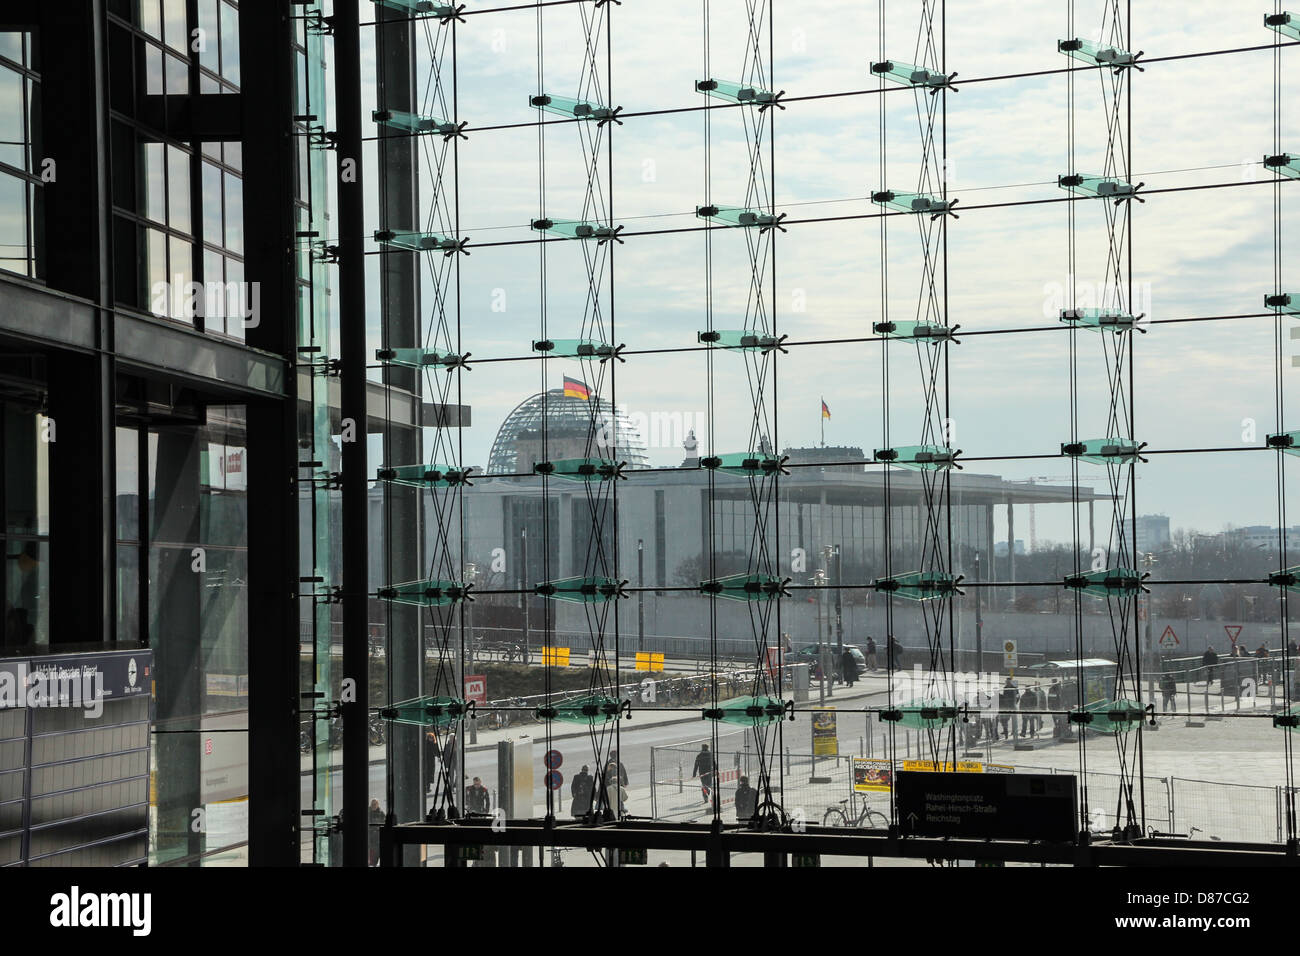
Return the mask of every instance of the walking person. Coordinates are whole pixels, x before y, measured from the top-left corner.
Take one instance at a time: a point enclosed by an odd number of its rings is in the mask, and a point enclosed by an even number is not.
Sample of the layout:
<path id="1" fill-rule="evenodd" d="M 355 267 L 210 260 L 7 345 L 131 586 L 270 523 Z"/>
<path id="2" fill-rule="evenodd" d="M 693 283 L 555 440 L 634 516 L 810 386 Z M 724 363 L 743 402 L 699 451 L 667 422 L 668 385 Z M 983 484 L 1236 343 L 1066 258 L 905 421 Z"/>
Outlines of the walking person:
<path id="1" fill-rule="evenodd" d="M 1176 713 L 1176 692 L 1177 688 L 1172 672 L 1165 671 L 1161 676 L 1160 681 L 1160 689 L 1162 696 L 1162 708 L 1170 713 Z"/>
<path id="2" fill-rule="evenodd" d="M 1018 697 L 1015 684 L 1012 678 L 1008 677 L 999 695 L 999 720 L 1002 738 L 1007 739 L 1015 733 L 1016 725 L 1016 706 Z"/>
<path id="3" fill-rule="evenodd" d="M 1021 724 L 1019 736 L 1034 736 L 1036 732 L 1036 727 L 1034 723 L 1035 717 L 1033 713 L 1037 708 L 1036 696 L 1033 688 L 1028 685 L 1019 697 L 1019 708 L 1021 712 Z"/>
<path id="4" fill-rule="evenodd" d="M 1053 727 L 1053 739 L 1059 739 L 1063 734 L 1062 726 L 1064 721 L 1062 713 L 1062 689 L 1058 679 L 1053 678 L 1047 690 L 1047 707 L 1051 712 Z"/>
<path id="5" fill-rule="evenodd" d="M 877 646 L 873 637 L 867 635 L 866 642 L 866 665 L 869 670 L 873 672 L 878 671 L 877 654 Z"/>
<path id="6" fill-rule="evenodd" d="M 591 812 L 594 787 L 594 779 L 590 773 L 588 765 L 583 765 L 580 772 L 574 778 L 571 784 L 571 814 L 574 819 L 581 819 Z"/>
<path id="7" fill-rule="evenodd" d="M 717 768 L 716 761 L 707 744 L 702 744 L 700 752 L 696 755 L 691 778 L 699 777 L 703 798 L 703 802 L 707 805 L 710 801 L 711 791 Z"/>
<path id="8" fill-rule="evenodd" d="M 1202 664 L 1205 674 L 1204 678 L 1207 684 L 1207 689 L 1210 682 L 1212 682 L 1216 675 L 1216 666 L 1218 663 L 1218 656 L 1213 647 L 1209 646 L 1202 657 Z"/>
<path id="9" fill-rule="evenodd" d="M 858 676 L 858 668 L 855 657 L 849 648 L 845 648 L 841 656 L 841 669 L 844 676 L 844 681 L 849 688 L 853 688 Z"/>

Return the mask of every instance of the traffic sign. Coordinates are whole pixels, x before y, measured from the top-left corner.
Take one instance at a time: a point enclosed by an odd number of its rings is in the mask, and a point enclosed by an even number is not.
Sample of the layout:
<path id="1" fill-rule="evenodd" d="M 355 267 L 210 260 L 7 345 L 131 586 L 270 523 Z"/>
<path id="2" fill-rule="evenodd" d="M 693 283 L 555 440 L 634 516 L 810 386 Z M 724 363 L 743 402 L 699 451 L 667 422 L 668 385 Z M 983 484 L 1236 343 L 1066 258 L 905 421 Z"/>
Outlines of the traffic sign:
<path id="1" fill-rule="evenodd" d="M 1240 634 L 1243 629 L 1243 625 L 1223 625 L 1233 647 L 1237 644 Z"/>
<path id="2" fill-rule="evenodd" d="M 550 770 L 557 770 L 562 766 L 563 758 L 561 753 L 554 749 L 547 752 L 544 757 L 544 765 Z"/>
<path id="3" fill-rule="evenodd" d="M 563 783 L 563 776 L 561 772 L 557 770 L 549 770 L 544 778 L 546 789 L 553 791 L 560 789 Z"/>
<path id="4" fill-rule="evenodd" d="M 1016 641 L 1012 640 L 1008 640 L 1004 642 L 1004 666 L 1008 668 L 1012 668 L 1016 667 L 1018 662 L 1017 647 Z"/>
<path id="5" fill-rule="evenodd" d="M 1181 642 L 1171 625 L 1167 625 L 1158 642 L 1163 647 L 1173 647 L 1179 645 Z"/>

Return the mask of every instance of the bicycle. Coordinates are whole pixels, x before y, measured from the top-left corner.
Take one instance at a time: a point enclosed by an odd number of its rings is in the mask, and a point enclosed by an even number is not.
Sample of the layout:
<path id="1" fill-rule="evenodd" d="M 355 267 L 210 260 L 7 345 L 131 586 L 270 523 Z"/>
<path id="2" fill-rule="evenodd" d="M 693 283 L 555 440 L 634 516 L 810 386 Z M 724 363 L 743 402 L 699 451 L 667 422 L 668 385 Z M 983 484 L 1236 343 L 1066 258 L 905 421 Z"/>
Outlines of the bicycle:
<path id="1" fill-rule="evenodd" d="M 889 829 L 889 819 L 885 814 L 871 807 L 864 802 L 857 814 L 855 819 L 850 820 L 848 807 L 849 797 L 839 801 L 839 806 L 828 807 L 824 815 L 823 826 L 856 827 L 865 827 L 871 829 Z"/>

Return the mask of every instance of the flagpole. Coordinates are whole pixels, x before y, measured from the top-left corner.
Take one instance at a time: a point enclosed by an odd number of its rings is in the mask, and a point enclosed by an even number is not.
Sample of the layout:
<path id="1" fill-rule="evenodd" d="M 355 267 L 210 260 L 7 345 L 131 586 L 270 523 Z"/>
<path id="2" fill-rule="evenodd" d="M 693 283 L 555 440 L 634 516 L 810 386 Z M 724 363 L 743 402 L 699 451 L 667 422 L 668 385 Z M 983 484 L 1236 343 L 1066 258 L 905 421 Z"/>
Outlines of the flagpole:
<path id="1" fill-rule="evenodd" d="M 821 436 L 821 447 L 825 448 L 824 426 L 825 418 L 824 412 L 819 407 L 819 417 Z M 824 397 L 821 399 L 822 407 L 824 407 Z"/>

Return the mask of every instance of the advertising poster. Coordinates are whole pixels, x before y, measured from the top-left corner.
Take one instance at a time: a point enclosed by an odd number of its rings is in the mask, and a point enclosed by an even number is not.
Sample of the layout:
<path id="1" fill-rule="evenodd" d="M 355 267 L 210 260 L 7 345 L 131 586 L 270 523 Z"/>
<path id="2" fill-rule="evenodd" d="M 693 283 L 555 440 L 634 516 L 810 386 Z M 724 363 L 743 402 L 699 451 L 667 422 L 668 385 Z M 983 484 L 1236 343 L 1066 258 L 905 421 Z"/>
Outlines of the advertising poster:
<path id="1" fill-rule="evenodd" d="M 812 742 L 814 755 L 838 755 L 837 720 L 835 710 L 831 708 L 826 710 L 814 712 L 812 716 Z"/>
<path id="2" fill-rule="evenodd" d="M 853 789 L 857 792 L 887 792 L 891 789 L 893 780 L 893 769 L 891 761 L 860 758 L 853 758 Z"/>

